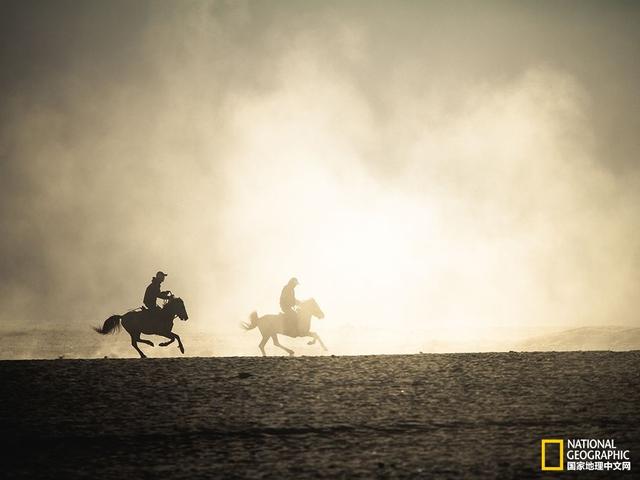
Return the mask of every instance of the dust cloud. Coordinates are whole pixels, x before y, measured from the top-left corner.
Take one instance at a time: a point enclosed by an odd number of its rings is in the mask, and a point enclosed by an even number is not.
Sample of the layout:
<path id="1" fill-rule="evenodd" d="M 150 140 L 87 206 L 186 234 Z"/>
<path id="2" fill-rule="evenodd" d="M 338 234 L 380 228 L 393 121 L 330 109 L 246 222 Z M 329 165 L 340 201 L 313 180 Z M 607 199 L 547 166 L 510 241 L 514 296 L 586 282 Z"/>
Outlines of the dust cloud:
<path id="1" fill-rule="evenodd" d="M 142 2 L 127 16 L 124 4 L 94 3 L 53 11 L 15 7 L 14 15 L 42 28 L 26 46 L 24 31 L 10 30 L 25 51 L 4 47 L 3 60 L 17 66 L 3 77 L 5 106 L 0 133 L 2 164 L 2 283 L 0 290 L 4 352 L 26 331 L 43 338 L 20 355 L 39 357 L 45 348 L 68 353 L 69 341 L 56 340 L 70 332 L 96 356 L 107 355 L 103 339 L 93 337 L 88 327 L 140 304 L 145 286 L 158 268 L 170 274 L 163 285 L 184 298 L 191 320 L 176 323 L 189 354 L 255 355 L 258 337 L 237 327 L 253 311 L 275 313 L 280 289 L 292 275 L 299 277 L 298 298 L 315 297 L 327 316 L 312 325 L 335 354 L 500 349 L 527 336 L 586 325 L 639 326 L 634 301 L 640 290 L 638 193 L 637 142 L 627 129 L 636 97 L 629 79 L 638 77 L 638 62 L 612 65 L 611 52 L 623 54 L 638 35 L 625 22 L 639 10 L 613 5 L 604 19 L 595 5 L 571 21 L 589 31 L 617 31 L 604 45 L 563 27 L 567 12 L 560 7 L 555 16 L 496 1 L 475 17 L 470 4 L 457 11 L 443 3 L 377 5 L 329 3 L 321 5 L 239 2 Z M 118 352 L 129 356 L 129 343 L 121 339 Z M 565 40 L 559 48 L 549 38 Z M 190 338 L 199 346 L 189 351 Z"/>

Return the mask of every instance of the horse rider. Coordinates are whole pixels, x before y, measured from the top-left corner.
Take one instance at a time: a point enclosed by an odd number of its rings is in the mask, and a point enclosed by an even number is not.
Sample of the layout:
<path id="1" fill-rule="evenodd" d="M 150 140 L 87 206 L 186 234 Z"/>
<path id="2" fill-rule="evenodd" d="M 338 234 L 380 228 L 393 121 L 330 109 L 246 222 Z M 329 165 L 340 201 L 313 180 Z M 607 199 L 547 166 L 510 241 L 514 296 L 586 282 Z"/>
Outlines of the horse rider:
<path id="1" fill-rule="evenodd" d="M 167 275 L 167 274 L 159 270 L 151 280 L 151 282 L 146 288 L 143 301 L 144 305 L 149 311 L 153 312 L 158 310 L 157 300 L 158 298 L 167 300 L 167 299 L 171 298 L 171 291 L 161 291 L 161 285 Z"/>
<path id="2" fill-rule="evenodd" d="M 284 315 L 285 323 L 292 329 L 298 331 L 298 316 L 294 308 L 296 306 L 301 304 L 295 297 L 295 288 L 299 283 L 297 279 L 293 276 L 283 288 L 280 297 L 280 307 Z"/>

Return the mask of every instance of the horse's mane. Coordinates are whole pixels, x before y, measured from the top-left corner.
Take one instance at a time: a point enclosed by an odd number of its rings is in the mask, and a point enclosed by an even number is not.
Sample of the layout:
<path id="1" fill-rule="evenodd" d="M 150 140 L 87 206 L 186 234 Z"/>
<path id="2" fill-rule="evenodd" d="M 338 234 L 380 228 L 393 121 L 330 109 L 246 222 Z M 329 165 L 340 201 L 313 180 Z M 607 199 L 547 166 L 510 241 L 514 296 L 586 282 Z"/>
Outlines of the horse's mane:
<path id="1" fill-rule="evenodd" d="M 316 304 L 317 306 L 317 303 L 313 297 L 311 297 L 301 302 L 301 304 L 309 303 L 310 304 Z"/>
<path id="2" fill-rule="evenodd" d="M 182 302 L 182 299 L 179 297 L 172 297 L 168 299 L 167 299 L 165 303 L 163 304 L 162 309 L 164 309 L 168 307 L 170 305 L 178 301 Z"/>

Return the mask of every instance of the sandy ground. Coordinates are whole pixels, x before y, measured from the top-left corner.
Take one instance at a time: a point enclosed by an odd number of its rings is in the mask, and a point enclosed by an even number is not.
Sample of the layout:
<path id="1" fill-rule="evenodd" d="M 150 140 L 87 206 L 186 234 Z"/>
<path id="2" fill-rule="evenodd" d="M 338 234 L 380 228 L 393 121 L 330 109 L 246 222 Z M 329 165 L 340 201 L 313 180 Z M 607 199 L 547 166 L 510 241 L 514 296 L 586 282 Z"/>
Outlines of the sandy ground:
<path id="1" fill-rule="evenodd" d="M 640 469 L 633 459 L 640 458 L 640 352 L 572 352 L 568 353 L 439 354 L 402 356 L 275 358 L 209 358 L 0 361 L 3 394 L 0 406 L 0 426 L 9 444 L 2 449 L 2 471 L 5 478 L 271 478 L 540 478 L 540 438 L 614 438 L 619 446 L 631 450 L 634 470 Z M 597 478 L 592 471 L 575 478 Z M 544 479 L 555 477 L 544 471 Z M 560 478 L 571 478 L 566 471 Z"/>

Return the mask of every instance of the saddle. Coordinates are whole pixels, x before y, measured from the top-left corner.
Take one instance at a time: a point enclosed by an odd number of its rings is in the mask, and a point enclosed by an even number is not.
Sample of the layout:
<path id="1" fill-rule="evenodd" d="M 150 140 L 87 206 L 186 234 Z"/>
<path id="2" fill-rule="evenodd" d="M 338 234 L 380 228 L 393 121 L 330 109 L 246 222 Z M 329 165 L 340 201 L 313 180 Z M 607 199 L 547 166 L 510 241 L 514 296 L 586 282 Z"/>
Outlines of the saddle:
<path id="1" fill-rule="evenodd" d="M 282 313 L 282 311 L 279 315 L 283 320 L 283 333 L 291 337 L 302 336 L 305 332 L 302 331 L 301 323 L 298 314 L 294 311 L 295 312 Z"/>
<path id="2" fill-rule="evenodd" d="M 139 313 L 142 317 L 149 319 L 155 319 L 157 315 L 160 311 L 162 309 L 158 308 L 154 309 L 155 310 L 150 309 L 143 305 L 143 306 L 137 308 L 131 311 Z"/>

